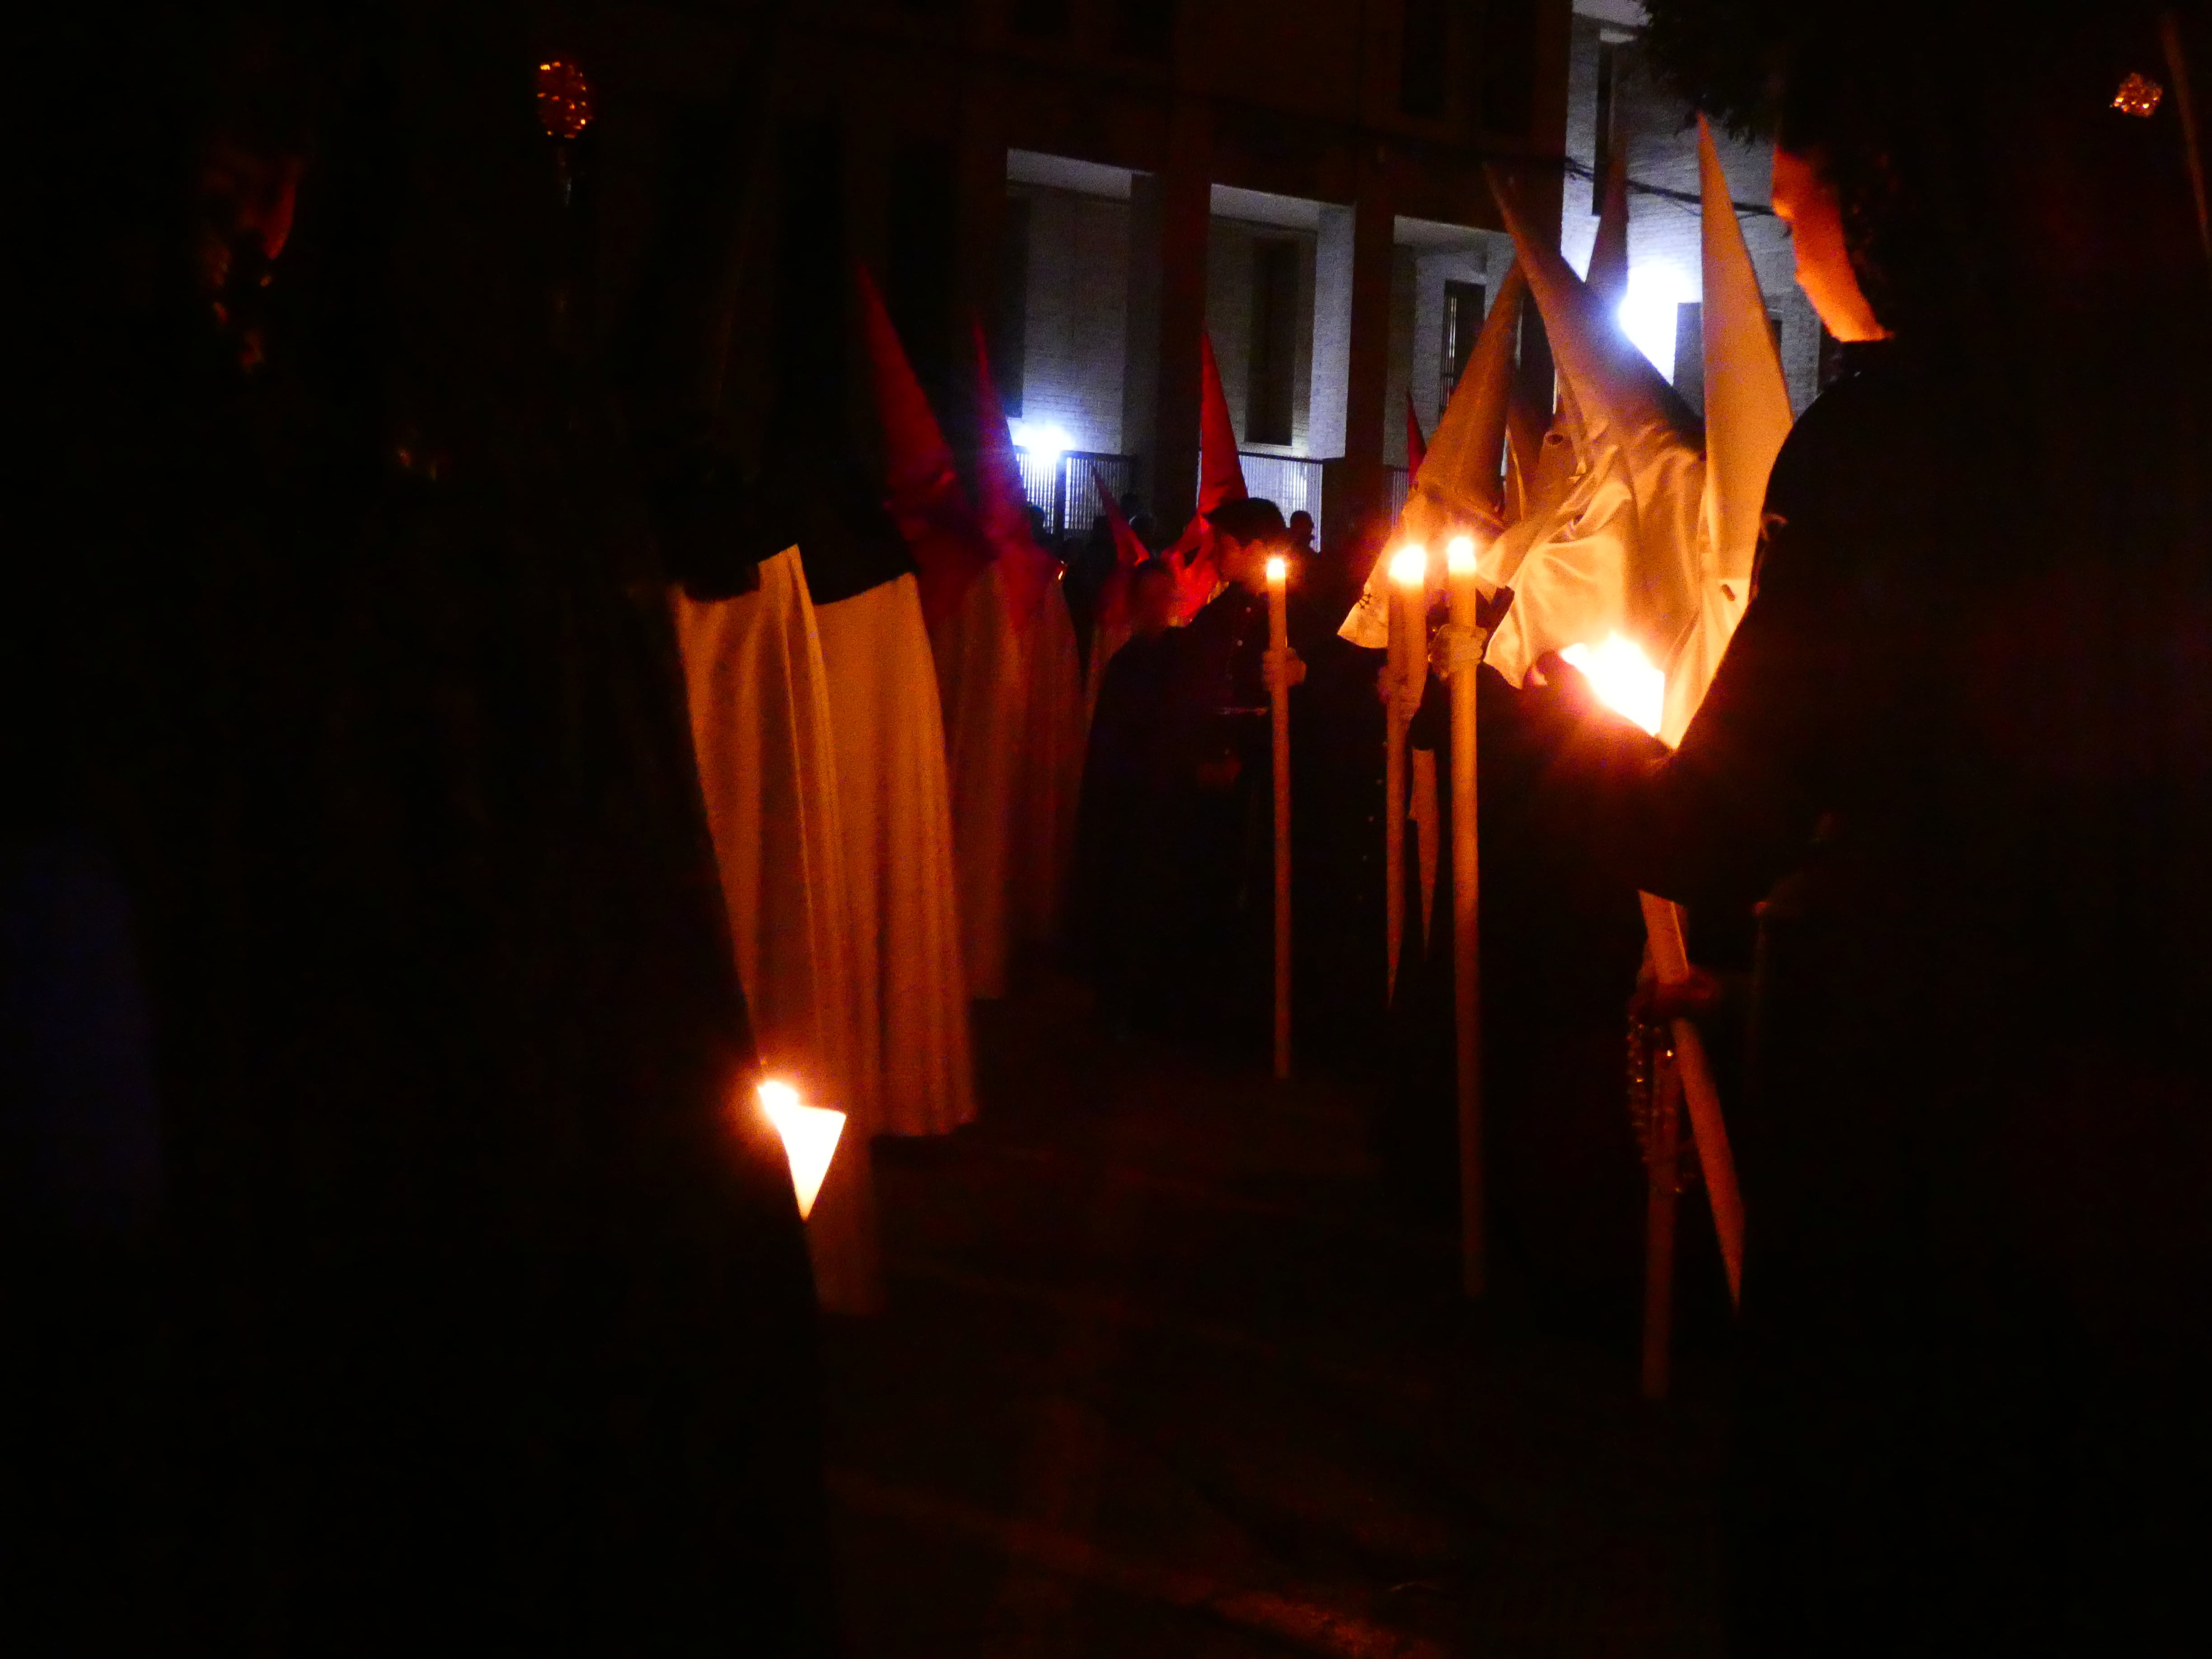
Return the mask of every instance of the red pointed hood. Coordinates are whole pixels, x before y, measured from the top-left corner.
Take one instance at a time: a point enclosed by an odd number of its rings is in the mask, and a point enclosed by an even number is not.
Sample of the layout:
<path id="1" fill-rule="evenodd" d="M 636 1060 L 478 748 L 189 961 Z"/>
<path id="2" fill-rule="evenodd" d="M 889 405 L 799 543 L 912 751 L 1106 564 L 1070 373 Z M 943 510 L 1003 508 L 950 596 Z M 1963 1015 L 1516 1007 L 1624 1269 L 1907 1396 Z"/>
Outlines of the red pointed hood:
<path id="1" fill-rule="evenodd" d="M 865 265 L 854 262 L 854 285 L 883 441 L 887 507 L 915 562 L 925 620 L 933 623 L 951 613 L 967 584 L 988 564 L 993 555 L 953 466 L 952 452 L 908 359 L 878 290 Z"/>
<path id="2" fill-rule="evenodd" d="M 1128 569 L 1145 562 L 1152 556 L 1133 528 L 1098 469 L 1095 465 L 1091 469 L 1094 489 L 1111 529 L 1117 556 L 1117 568 Z"/>
<path id="3" fill-rule="evenodd" d="M 1128 599 L 1131 574 L 1150 554 L 1133 531 L 1097 467 L 1091 468 L 1091 476 L 1096 495 L 1112 532 L 1116 555 L 1115 566 L 1101 585 L 1099 605 L 1100 625 L 1109 629 L 1128 625 Z"/>
<path id="4" fill-rule="evenodd" d="M 1032 530 L 1028 502 L 1006 419 L 989 368 L 986 343 L 980 321 L 972 321 L 977 431 L 976 483 L 982 533 L 1000 563 L 1003 589 L 1012 616 L 1018 625 L 1031 617 L 1056 574 L 1056 562 L 1037 545 Z"/>
<path id="5" fill-rule="evenodd" d="M 1201 335 L 1201 477 L 1198 509 L 1200 516 L 1230 501 L 1246 498 L 1248 491 L 1238 457 L 1237 443 L 1209 333 Z"/>
<path id="6" fill-rule="evenodd" d="M 1220 580 L 1209 536 L 1206 544 L 1187 554 L 1182 548 L 1173 550 L 1165 556 L 1176 580 L 1176 613 L 1179 621 L 1187 624 L 1195 617 L 1209 600 Z"/>
<path id="7" fill-rule="evenodd" d="M 1247 498 L 1249 492 L 1242 471 L 1236 437 L 1209 333 L 1201 333 L 1201 429 L 1200 482 L 1197 510 L 1166 556 L 1178 579 L 1178 614 L 1188 622 L 1205 604 L 1218 579 L 1212 531 L 1205 515 L 1227 502 Z"/>
<path id="8" fill-rule="evenodd" d="M 1407 464 L 1409 483 L 1419 471 L 1425 457 L 1426 443 L 1409 391 L 1406 393 L 1405 408 Z"/>

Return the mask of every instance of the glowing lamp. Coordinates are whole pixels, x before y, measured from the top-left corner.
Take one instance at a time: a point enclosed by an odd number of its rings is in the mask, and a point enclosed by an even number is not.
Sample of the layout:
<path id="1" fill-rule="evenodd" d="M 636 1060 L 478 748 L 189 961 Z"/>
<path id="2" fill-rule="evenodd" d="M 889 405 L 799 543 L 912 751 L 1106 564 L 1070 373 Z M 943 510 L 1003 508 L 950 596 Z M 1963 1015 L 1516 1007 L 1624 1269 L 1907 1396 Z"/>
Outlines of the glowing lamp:
<path id="1" fill-rule="evenodd" d="M 1012 442 L 1042 461 L 1053 461 L 1073 447 L 1073 441 L 1066 432 L 1055 425 L 1039 422 L 1009 422 L 1009 433 Z"/>
<path id="2" fill-rule="evenodd" d="M 1279 556 L 1269 556 L 1266 562 L 1265 574 L 1267 582 L 1272 586 L 1279 586 L 1286 581 L 1288 567 L 1286 559 Z"/>
<path id="3" fill-rule="evenodd" d="M 1616 632 L 1596 647 L 1577 643 L 1560 652 L 1561 658 L 1587 676 L 1601 702 L 1655 736 L 1658 733 L 1663 719 L 1665 677 L 1662 672 L 1651 665 L 1638 645 Z"/>
<path id="4" fill-rule="evenodd" d="M 1392 557 L 1389 568 L 1391 578 L 1401 586 L 1408 587 L 1425 584 L 1427 572 L 1427 559 L 1425 549 L 1418 544 L 1410 544 L 1402 547 Z"/>
<path id="5" fill-rule="evenodd" d="M 1473 539 L 1466 536 L 1459 536 L 1451 539 L 1447 547 L 1447 568 L 1449 574 L 1455 576 L 1473 574 L 1476 568 L 1476 554 Z"/>
<path id="6" fill-rule="evenodd" d="M 766 1079 L 758 1085 L 757 1094 L 762 1106 L 784 1144 L 801 1219 L 807 1218 L 828 1171 L 844 1127 L 846 1115 L 830 1109 L 806 1106 L 789 1084 Z"/>
<path id="7" fill-rule="evenodd" d="M 1616 319 L 1622 331 L 1665 378 L 1673 380 L 1680 305 L 1697 298 L 1700 288 L 1671 264 L 1653 264 L 1632 267 L 1626 294 L 1617 308 Z"/>

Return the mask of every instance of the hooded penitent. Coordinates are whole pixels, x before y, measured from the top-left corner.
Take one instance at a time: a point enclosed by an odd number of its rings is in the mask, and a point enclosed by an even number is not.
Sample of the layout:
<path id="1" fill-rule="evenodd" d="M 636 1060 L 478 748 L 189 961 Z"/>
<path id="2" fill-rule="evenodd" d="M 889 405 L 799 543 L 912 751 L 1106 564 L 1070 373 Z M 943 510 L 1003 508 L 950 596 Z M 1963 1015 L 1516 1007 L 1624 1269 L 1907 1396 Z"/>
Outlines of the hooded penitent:
<path id="1" fill-rule="evenodd" d="M 971 997 L 993 1000 L 1005 995 L 1012 922 L 1009 904 L 1010 839 L 1021 734 L 1025 720 L 1020 641 L 1011 625 L 1005 572 L 995 560 L 979 579 L 969 583 L 953 611 L 928 628 L 944 720 L 947 775 L 951 792 L 960 900 L 961 950 Z"/>
<path id="2" fill-rule="evenodd" d="M 1505 278 L 1434 435 L 1399 520 L 1394 541 L 1420 544 L 1440 554 L 1455 535 L 1469 534 L 1483 545 L 1497 536 L 1500 527 L 1500 457 L 1505 443 L 1515 340 L 1526 286 L 1516 266 Z M 1387 560 L 1377 559 L 1359 599 L 1339 630 L 1343 637 L 1370 649 L 1387 646 L 1389 607 Z M 1443 560 L 1430 561 L 1432 581 L 1442 581 Z"/>
<path id="3" fill-rule="evenodd" d="M 1701 698 L 1747 601 L 1768 477 L 1793 422 L 1788 389 L 1764 300 L 1709 128 L 1700 117 L 1699 146 L 1702 204 L 1703 324 L 1706 467 L 1703 514 L 1705 562 L 1700 631 L 1681 661 L 1682 676 Z"/>
<path id="4" fill-rule="evenodd" d="M 1627 293 L 1629 270 L 1629 221 L 1626 146 L 1617 141 L 1611 145 L 1608 164 L 1600 184 L 1600 216 L 1583 280 L 1607 315 L 1614 314 Z"/>
<path id="5" fill-rule="evenodd" d="M 952 452 L 907 356 L 882 297 L 865 266 L 855 264 L 854 275 L 861 331 L 868 356 L 884 451 L 886 504 L 915 562 L 925 617 L 933 628 L 951 614 L 992 557 L 992 548 L 955 471 Z"/>
<path id="6" fill-rule="evenodd" d="M 881 1300 L 865 1148 L 867 1127 L 877 1118 L 874 1034 L 863 1026 L 875 1009 L 855 980 L 847 858 L 825 665 L 797 549 L 788 549 L 761 562 L 757 592 L 705 603 L 678 594 L 674 602 L 696 758 L 740 978 L 749 994 L 764 1074 L 792 1084 L 808 1102 L 846 1111 L 855 1133 L 823 1188 L 807 1233 L 823 1305 L 842 1312 L 870 1312 Z"/>
<path id="7" fill-rule="evenodd" d="M 1115 565 L 1100 590 L 1085 684 L 1085 726 L 1087 733 L 1094 713 L 1107 665 L 1131 634 L 1133 620 L 1129 611 L 1133 572 L 1150 556 L 1099 471 L 1091 468 L 1092 484 L 1114 538 Z"/>
<path id="8" fill-rule="evenodd" d="M 1166 556 L 1177 578 L 1177 612 L 1182 619 L 1188 622 L 1207 600 L 1218 579 L 1207 514 L 1231 501 L 1246 499 L 1249 492 L 1242 471 L 1237 439 L 1209 333 L 1201 335 L 1200 483 L 1197 510 Z"/>
<path id="9" fill-rule="evenodd" d="M 997 552 L 996 562 L 1022 666 L 1020 720 L 1008 835 L 1009 921 L 1021 939 L 1047 939 L 1056 933 L 1068 866 L 1073 853 L 1083 757 L 1084 706 L 1080 658 L 1070 615 L 1060 586 L 1060 567 L 1036 542 L 1006 422 L 990 371 L 981 325 L 973 329 L 978 435 L 978 493 L 982 524 Z"/>
<path id="10" fill-rule="evenodd" d="M 853 942 L 853 973 L 860 1057 L 873 1073 L 872 1133 L 915 1136 L 945 1133 L 975 1118 L 966 986 L 961 953 L 958 884 L 939 689 L 915 577 L 904 574 L 817 607 L 815 619 L 828 680 Z"/>
<path id="11" fill-rule="evenodd" d="M 1482 563 L 1486 580 L 1515 588 L 1515 604 L 1490 645 L 1490 662 L 1516 684 L 1540 655 L 1572 644 L 1601 642 L 1615 632 L 1630 638 L 1669 677 L 1662 734 L 1679 739 L 1705 684 L 1680 671 L 1686 661 L 1701 660 L 1703 436 L 1698 422 L 1555 250 L 1530 234 L 1503 191 L 1499 200 L 1551 340 L 1571 407 L 1577 470 L 1558 504 L 1533 513 L 1492 545 Z"/>
<path id="12" fill-rule="evenodd" d="M 1678 742 L 1701 700 L 1745 605 L 1767 474 L 1791 423 L 1787 392 L 1760 291 L 1709 133 L 1700 129 L 1707 421 L 1701 425 L 1551 247 L 1536 245 L 1507 200 L 1501 199 L 1553 343 L 1571 412 L 1577 471 L 1551 505 L 1547 487 L 1533 487 L 1530 511 L 1485 557 L 1485 577 L 1515 587 L 1516 602 L 1490 647 L 1490 660 L 1516 684 L 1538 655 L 1573 643 L 1598 644 L 1616 630 L 1635 641 L 1667 677 L 1661 736 Z"/>
<path id="13" fill-rule="evenodd" d="M 1025 508 L 1004 501 L 996 490 L 975 519 L 976 540 L 987 562 L 980 577 L 967 583 L 950 611 L 930 619 L 929 634 L 942 707 L 958 879 L 962 957 L 971 998 L 994 999 L 1004 995 L 1012 927 L 1009 878 L 1014 796 L 1025 709 L 1021 641 L 1012 614 L 1032 608 L 1037 581 L 1029 557 Z M 989 420 L 983 422 L 984 453 L 977 482 L 989 488 L 994 471 Z"/>
<path id="14" fill-rule="evenodd" d="M 1409 487 L 1420 471 L 1425 457 L 1426 443 L 1409 391 L 1406 397 L 1404 415 L 1406 425 L 1405 437 L 1407 464 Z"/>
<path id="15" fill-rule="evenodd" d="M 1125 636 L 1129 623 L 1127 612 L 1130 574 L 1150 557 L 1149 552 L 1127 519 L 1103 477 L 1095 466 L 1091 470 L 1091 481 L 1103 515 L 1108 522 L 1115 549 L 1115 567 L 1100 590 L 1099 625 L 1102 634 L 1119 628 Z"/>
<path id="16" fill-rule="evenodd" d="M 867 342 L 884 449 L 884 504 L 919 575 L 855 583 L 817 614 L 838 747 L 838 790 L 844 811 L 858 979 L 875 997 L 874 1039 L 882 1133 L 924 1135 L 954 1128 L 975 1115 L 967 1037 L 967 879 L 953 773 L 953 701 L 969 682 L 947 671 L 963 614 L 999 611 L 989 548 L 951 464 L 951 450 L 868 275 L 860 271 L 860 325 Z M 998 672 L 974 674 L 972 726 L 998 691 Z M 970 787 L 988 799 L 992 784 L 986 774 Z M 982 826 L 1005 822 L 1005 811 L 983 811 Z M 830 549 L 800 549 L 810 562 Z M 984 630 L 984 645 L 1006 630 Z"/>

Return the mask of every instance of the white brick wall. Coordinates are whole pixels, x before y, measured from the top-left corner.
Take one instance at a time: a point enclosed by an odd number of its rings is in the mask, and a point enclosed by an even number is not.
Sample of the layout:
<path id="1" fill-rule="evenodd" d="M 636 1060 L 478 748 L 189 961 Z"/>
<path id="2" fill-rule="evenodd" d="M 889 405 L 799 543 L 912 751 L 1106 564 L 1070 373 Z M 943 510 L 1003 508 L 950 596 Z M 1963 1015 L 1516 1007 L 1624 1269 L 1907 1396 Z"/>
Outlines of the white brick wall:
<path id="1" fill-rule="evenodd" d="M 1024 185 L 1009 187 L 1031 202 L 1022 401 L 1024 421 L 1059 426 L 1079 450 L 1122 452 L 1122 394 L 1130 253 L 1129 203 Z"/>
<path id="2" fill-rule="evenodd" d="M 1450 280 L 1483 284 L 1486 307 L 1494 305 L 1498 284 L 1512 260 L 1509 238 L 1484 235 L 1466 248 L 1422 249 L 1413 254 L 1413 316 L 1407 384 L 1425 431 L 1432 435 L 1444 405 L 1443 321 L 1445 283 Z M 1394 464 L 1402 464 L 1403 402 L 1392 403 L 1389 416 L 1391 436 L 1386 438 L 1386 453 Z"/>
<path id="3" fill-rule="evenodd" d="M 1699 187 L 1696 131 L 1685 106 L 1662 88 L 1632 43 L 1620 49 L 1621 69 L 1615 95 L 1615 139 L 1627 145 L 1627 175 L 1635 181 L 1696 193 Z M 1770 312 L 1783 318 L 1781 352 L 1794 406 L 1801 410 L 1817 392 L 1819 321 L 1795 283 L 1789 236 L 1778 220 L 1764 214 L 1739 216 Z M 1631 191 L 1630 252 L 1632 290 L 1641 272 L 1666 265 L 1686 301 L 1702 296 L 1700 218 L 1696 206 Z M 1595 164 L 1597 62 L 1601 25 L 1579 15 L 1573 21 L 1567 132 L 1567 153 L 1581 163 Z M 1765 204 L 1771 185 L 1771 149 L 1761 143 L 1742 144 L 1717 132 L 1717 145 L 1734 201 Z M 1596 229 L 1590 186 L 1577 177 L 1566 181 L 1561 239 L 1563 252 L 1578 270 L 1585 268 Z"/>
<path id="4" fill-rule="evenodd" d="M 1224 390 L 1241 446 L 1282 454 L 1306 455 L 1310 403 L 1316 234 L 1300 228 L 1255 225 L 1216 216 L 1209 221 L 1206 321 L 1221 371 Z M 1297 362 L 1294 375 L 1292 442 L 1289 447 L 1249 445 L 1247 412 L 1255 240 L 1292 240 L 1300 246 Z"/>

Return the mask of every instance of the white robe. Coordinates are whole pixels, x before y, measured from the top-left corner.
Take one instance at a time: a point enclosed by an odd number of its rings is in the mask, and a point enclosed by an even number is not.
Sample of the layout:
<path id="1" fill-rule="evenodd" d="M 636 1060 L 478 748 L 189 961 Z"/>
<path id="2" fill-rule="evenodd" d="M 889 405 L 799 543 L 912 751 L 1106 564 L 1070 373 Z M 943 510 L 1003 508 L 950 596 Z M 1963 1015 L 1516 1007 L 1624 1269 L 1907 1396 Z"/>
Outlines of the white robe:
<path id="1" fill-rule="evenodd" d="M 866 1145 L 873 1082 L 858 1020 L 845 846 L 825 665 L 796 548 L 763 562 L 758 592 L 707 604 L 677 596 L 675 611 L 697 763 L 738 962 L 764 1073 L 792 1082 L 808 1103 L 847 1111 L 848 1125 L 807 1228 L 823 1304 L 840 1311 L 868 1311 L 881 1302 Z"/>
<path id="2" fill-rule="evenodd" d="M 914 1135 L 945 1133 L 975 1118 L 966 986 L 962 963 L 958 887 L 938 685 L 915 580 L 910 574 L 819 608 L 814 614 L 829 680 L 854 951 L 854 995 L 860 1061 L 872 1073 L 870 1133 Z"/>
<path id="3" fill-rule="evenodd" d="M 929 631 L 936 677 L 941 699 L 959 890 L 962 952 L 970 997 L 988 1000 L 1005 996 L 1012 933 L 1010 862 L 1014 794 L 1024 717 L 1021 645 L 1008 617 L 999 568 L 995 563 L 969 584 L 957 608 Z"/>

